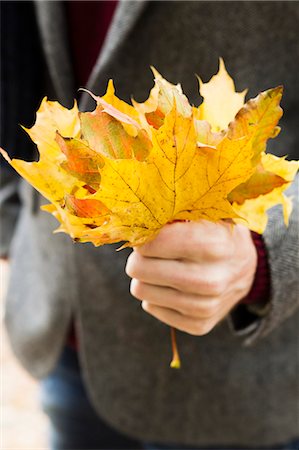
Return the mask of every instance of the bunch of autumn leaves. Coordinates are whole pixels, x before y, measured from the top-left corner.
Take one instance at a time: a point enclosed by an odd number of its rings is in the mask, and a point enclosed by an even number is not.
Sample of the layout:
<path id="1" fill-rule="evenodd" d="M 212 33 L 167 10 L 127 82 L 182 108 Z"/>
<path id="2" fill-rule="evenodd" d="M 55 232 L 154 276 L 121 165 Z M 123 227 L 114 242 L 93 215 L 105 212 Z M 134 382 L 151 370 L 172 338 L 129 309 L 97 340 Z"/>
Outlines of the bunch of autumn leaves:
<path id="1" fill-rule="evenodd" d="M 20 160 L 10 160 L 6 153 L 1 151 L 11 165 L 51 203 L 41 208 L 53 214 L 61 224 L 59 230 L 67 233 L 75 240 L 99 245 L 123 241 L 129 246 L 140 245 L 154 237 L 165 224 L 177 220 L 204 220 L 219 221 L 225 219 L 244 223 L 252 230 L 262 233 L 267 223 L 267 209 L 281 202 L 286 225 L 291 209 L 291 200 L 283 194 L 297 172 L 298 164 L 265 153 L 267 139 L 277 136 L 279 129 L 277 125 L 283 111 L 279 105 L 282 94 L 282 87 L 270 89 L 244 104 L 246 92 L 236 93 L 232 80 L 225 70 L 224 62 L 220 60 L 219 72 L 207 83 L 200 82 L 200 93 L 205 100 L 198 108 L 190 105 L 180 86 L 169 83 L 154 70 L 155 84 L 146 102 L 129 105 L 115 96 L 113 82 L 109 82 L 106 94 L 102 98 L 93 96 L 97 104 L 93 112 L 79 112 L 76 103 L 70 111 L 57 103 L 44 99 L 37 114 L 35 125 L 26 131 L 39 148 L 40 161 L 30 163 Z"/>

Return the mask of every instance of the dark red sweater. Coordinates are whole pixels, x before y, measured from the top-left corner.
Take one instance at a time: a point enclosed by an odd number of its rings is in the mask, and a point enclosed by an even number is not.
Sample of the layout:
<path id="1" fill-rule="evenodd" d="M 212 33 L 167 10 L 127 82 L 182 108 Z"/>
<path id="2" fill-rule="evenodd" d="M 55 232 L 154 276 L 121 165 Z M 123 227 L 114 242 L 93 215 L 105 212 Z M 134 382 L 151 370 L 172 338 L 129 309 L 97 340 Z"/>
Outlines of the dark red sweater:
<path id="1" fill-rule="evenodd" d="M 85 85 L 105 39 L 107 32 L 115 11 L 118 2 L 114 0 L 108 1 L 66 1 L 65 4 L 67 16 L 70 45 L 73 59 L 73 64 L 78 87 Z"/>

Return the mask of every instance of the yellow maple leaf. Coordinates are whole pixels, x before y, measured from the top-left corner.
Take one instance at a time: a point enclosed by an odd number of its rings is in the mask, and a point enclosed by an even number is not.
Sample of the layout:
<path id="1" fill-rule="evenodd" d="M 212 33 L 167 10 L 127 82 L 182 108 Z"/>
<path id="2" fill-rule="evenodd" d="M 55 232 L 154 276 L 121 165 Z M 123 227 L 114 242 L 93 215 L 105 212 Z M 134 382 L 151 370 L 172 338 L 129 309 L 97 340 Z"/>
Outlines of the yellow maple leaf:
<path id="1" fill-rule="evenodd" d="M 93 112 L 79 113 L 76 104 L 69 110 L 54 102 L 43 101 L 34 126 L 27 131 L 40 150 L 40 158 L 38 162 L 29 163 L 18 160 L 10 160 L 6 152 L 1 152 L 15 169 L 50 201 L 43 209 L 53 214 L 61 224 L 58 230 L 66 232 L 74 239 L 83 242 L 92 242 L 96 245 L 124 241 L 130 246 L 139 245 L 153 238 L 164 225 L 175 220 L 192 220 L 207 219 L 213 221 L 228 219 L 239 220 L 243 218 L 251 229 L 261 229 L 260 221 L 264 219 L 264 211 L 260 211 L 259 201 L 265 197 L 267 205 L 280 201 L 284 203 L 285 217 L 290 209 L 290 202 L 284 199 L 283 192 L 295 174 L 295 165 L 265 154 L 267 140 L 278 133 L 277 124 L 282 113 L 279 105 L 282 93 L 282 87 L 271 89 L 244 104 L 245 92 L 236 94 L 233 81 L 226 71 L 221 59 L 219 71 L 208 83 L 199 82 L 204 101 L 199 108 L 190 105 L 180 86 L 169 83 L 154 68 L 155 84 L 144 104 L 135 102 L 131 106 L 115 96 L 113 81 L 109 82 L 106 94 L 102 98 L 92 95 L 97 104 Z"/>
<path id="2" fill-rule="evenodd" d="M 267 222 L 267 210 L 278 203 L 282 204 L 285 223 L 287 224 L 292 205 L 291 200 L 284 195 L 284 191 L 291 183 L 298 169 L 298 163 L 265 154 L 267 139 L 276 137 L 279 132 L 278 122 L 282 114 L 280 106 L 282 87 L 270 89 L 244 104 L 246 92 L 237 93 L 232 79 L 225 70 L 224 61 L 220 58 L 219 71 L 208 83 L 199 82 L 203 102 L 198 108 L 191 106 L 180 85 L 170 84 L 153 68 L 155 83 L 146 102 L 128 104 L 116 96 L 112 80 L 108 83 L 107 93 L 102 97 L 92 96 L 97 103 L 93 112 L 79 112 L 76 104 L 69 110 L 55 102 L 43 100 L 34 126 L 26 131 L 37 145 L 40 153 L 39 161 L 31 163 L 15 159 L 11 160 L 5 150 L 0 150 L 8 162 L 51 203 L 42 207 L 61 223 L 57 231 L 68 233 L 75 241 L 90 242 L 97 246 L 109 243 L 125 241 L 123 246 L 139 246 L 153 238 L 165 224 L 177 220 L 196 220 L 205 219 L 216 222 L 225 219 L 244 223 L 252 230 L 263 233 Z M 172 338 L 174 357 L 171 367 L 180 367 L 173 329 Z"/>
<path id="3" fill-rule="evenodd" d="M 292 203 L 291 198 L 287 197 L 284 192 L 290 185 L 294 178 L 299 168 L 298 161 L 288 161 L 283 158 L 279 158 L 271 154 L 263 154 L 261 162 L 263 168 L 268 174 L 272 174 L 272 190 L 258 195 L 252 196 L 257 198 L 248 198 L 240 204 L 236 202 L 233 203 L 233 207 L 236 212 L 242 219 L 236 219 L 236 223 L 242 223 L 249 227 L 252 231 L 262 234 L 267 226 L 268 218 L 267 211 L 274 206 L 278 204 L 282 205 L 284 221 L 287 227 L 292 209 Z"/>
<path id="4" fill-rule="evenodd" d="M 225 131 L 219 132 L 213 132 L 210 123 L 205 120 L 196 119 L 200 116 L 197 108 L 193 108 L 194 116 L 194 125 L 196 130 L 197 140 L 197 147 L 207 147 L 214 148 L 218 145 L 225 135 Z"/>
<path id="5" fill-rule="evenodd" d="M 57 130 L 62 136 L 73 137 L 78 136 L 80 132 L 80 124 L 76 102 L 72 109 L 65 108 L 57 102 L 52 102 L 44 98 L 38 111 L 37 110 L 36 121 L 31 129 L 24 128 L 34 142 L 37 144 L 40 157 L 38 162 L 29 163 L 18 159 L 11 160 L 6 152 L 2 151 L 3 155 L 22 177 L 33 184 L 36 189 L 44 196 L 54 203 L 59 203 L 64 196 L 65 192 L 70 191 L 77 182 L 76 178 L 72 177 L 70 173 L 65 172 L 60 166 L 64 159 L 64 157 L 56 141 L 56 136 Z"/>
<path id="6" fill-rule="evenodd" d="M 141 117 L 141 121 L 144 127 L 148 129 L 147 123 L 157 129 L 163 124 L 165 116 L 172 110 L 174 101 L 176 103 L 179 114 L 185 117 L 191 117 L 192 109 L 187 98 L 183 93 L 182 88 L 180 84 L 175 85 L 165 80 L 157 70 L 152 67 L 152 71 L 154 75 L 154 86 L 151 90 L 148 99 L 143 103 L 139 103 L 133 100 L 132 101 L 135 108 L 139 113 Z"/>
<path id="7" fill-rule="evenodd" d="M 227 72 L 222 58 L 219 59 L 219 72 L 211 78 L 209 82 L 205 83 L 198 77 L 200 93 L 204 100 L 199 109 L 200 115 L 198 119 L 207 121 L 211 125 L 212 131 L 219 132 L 226 129 L 244 103 L 244 101 L 247 90 L 239 93 L 235 92 L 235 88 L 233 80 Z"/>
<path id="8" fill-rule="evenodd" d="M 147 159 L 141 162 L 136 159 L 113 159 L 104 157 L 104 165 L 101 169 L 101 183 L 97 192 L 84 198 L 99 200 L 110 210 L 110 217 L 104 225 L 80 237 L 81 241 L 89 240 L 92 234 L 94 240 L 97 235 L 97 244 L 101 243 L 100 236 L 103 232 L 107 243 L 111 236 L 111 242 L 115 242 L 115 223 L 119 222 L 118 231 L 122 236 L 122 240 L 127 240 L 129 245 L 139 245 L 151 238 L 167 223 L 176 220 L 194 220 L 203 218 L 215 221 L 236 216 L 227 197 L 229 193 L 241 180 L 245 180 L 252 172 L 251 159 L 253 155 L 252 146 L 242 140 L 230 141 L 226 140 L 216 151 L 197 147 L 195 130 L 192 118 L 185 118 L 179 114 L 174 103 L 173 109 L 165 117 L 163 125 L 157 130 L 153 130 L 152 139 L 153 147 Z"/>
<path id="9" fill-rule="evenodd" d="M 38 147 L 39 153 L 41 158 L 53 159 L 56 155 L 60 153 L 59 148 L 55 140 L 57 130 L 62 136 L 69 137 L 75 137 L 80 135 L 80 128 L 79 113 L 76 101 L 72 109 L 67 109 L 55 101 L 48 101 L 46 96 L 42 101 L 36 115 L 36 121 L 32 128 L 30 129 L 23 127 L 33 141 Z"/>

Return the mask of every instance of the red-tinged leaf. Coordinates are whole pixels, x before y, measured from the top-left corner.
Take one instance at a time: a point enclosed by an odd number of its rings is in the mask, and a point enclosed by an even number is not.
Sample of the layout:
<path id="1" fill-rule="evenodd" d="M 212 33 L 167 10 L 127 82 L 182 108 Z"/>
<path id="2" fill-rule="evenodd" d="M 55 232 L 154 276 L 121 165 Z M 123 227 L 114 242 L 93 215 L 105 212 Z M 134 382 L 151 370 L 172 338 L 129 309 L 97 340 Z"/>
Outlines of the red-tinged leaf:
<path id="1" fill-rule="evenodd" d="M 142 117 L 143 114 L 149 125 L 153 126 L 155 129 L 159 129 L 163 124 L 165 116 L 171 111 L 175 104 L 178 111 L 183 117 L 191 117 L 192 109 L 186 96 L 184 95 L 180 84 L 175 85 L 164 79 L 154 67 L 151 67 L 155 78 L 155 85 L 151 91 L 148 99 L 143 103 L 138 103 L 133 100 L 133 105 L 139 112 Z"/>
<path id="2" fill-rule="evenodd" d="M 102 106 L 103 111 L 107 113 L 119 121 L 126 124 L 133 125 L 137 130 L 141 128 L 138 122 L 129 116 L 108 103 L 102 98 L 98 97 L 98 104 Z"/>
<path id="3" fill-rule="evenodd" d="M 84 188 L 91 194 L 93 194 L 97 191 L 89 185 L 84 185 L 83 188 Z"/>
<path id="4" fill-rule="evenodd" d="M 83 218 L 96 218 L 101 217 L 107 215 L 109 211 L 101 201 L 94 199 L 78 199 L 75 195 L 67 194 L 65 197 L 65 207 L 68 211 L 70 213 L 78 217 Z"/>
<path id="5" fill-rule="evenodd" d="M 282 178 L 274 173 L 266 171 L 262 168 L 259 168 L 246 182 L 239 185 L 230 193 L 228 197 L 229 201 L 234 202 L 241 204 L 248 199 L 256 198 L 261 195 L 264 195 L 270 192 L 274 189 L 278 187 L 282 186 L 288 182 Z"/>
<path id="6" fill-rule="evenodd" d="M 159 109 L 156 109 L 154 112 L 146 113 L 145 114 L 146 119 L 149 125 L 153 126 L 155 129 L 159 129 L 163 124 L 164 118 L 165 118 L 165 114 Z"/>
<path id="7" fill-rule="evenodd" d="M 154 70 L 155 86 L 152 90 L 149 99 L 142 104 L 127 104 L 115 96 L 113 84 L 109 83 L 106 95 L 102 98 L 94 97 L 98 103 L 95 111 L 80 113 L 79 122 L 77 110 L 70 112 L 46 101 L 38 116 L 39 126 L 33 127 L 35 140 L 42 150 L 39 162 L 27 164 L 19 160 L 11 160 L 3 153 L 13 167 L 56 206 L 51 212 L 61 223 L 60 230 L 65 230 L 75 239 L 91 241 L 97 246 L 108 242 L 126 241 L 129 246 L 140 245 L 153 237 L 167 223 L 177 220 L 195 220 L 204 219 L 215 221 L 245 217 L 251 229 L 262 230 L 261 214 L 256 206 L 260 198 L 275 193 L 267 201 L 267 207 L 274 204 L 278 198 L 284 205 L 283 192 L 295 175 L 297 164 L 269 157 L 264 152 L 267 140 L 277 134 L 277 124 L 282 112 L 279 104 L 282 91 L 280 87 L 264 92 L 243 106 L 245 93 L 235 93 L 234 85 L 221 60 L 219 73 L 209 83 L 201 84 L 204 103 L 199 109 L 190 105 L 180 86 L 169 83 Z M 64 134 L 60 131 L 56 117 L 57 113 L 59 123 L 66 115 Z M 285 206 L 285 218 L 291 207 Z M 265 173 L 259 173 L 259 163 L 263 168 Z M 43 139 L 47 129 L 49 137 Z M 57 129 L 60 134 L 54 141 Z M 249 211 L 254 207 L 254 215 Z"/>
<path id="8" fill-rule="evenodd" d="M 228 139 L 240 139 L 244 137 L 252 139 L 252 145 L 255 151 L 255 164 L 259 161 L 262 152 L 265 151 L 267 140 L 276 136 L 279 131 L 277 124 L 283 113 L 280 103 L 283 91 L 283 87 L 279 86 L 278 87 L 262 92 L 255 98 L 248 101 L 240 110 L 237 114 L 234 121 L 230 123 L 228 130 Z"/>
<path id="9" fill-rule="evenodd" d="M 84 182 L 93 189 L 98 189 L 101 177 L 100 174 L 100 169 L 104 164 L 103 158 L 97 152 L 90 148 L 83 142 L 81 140 L 68 138 L 64 138 L 57 133 L 56 140 L 61 150 L 66 157 L 66 161 L 62 162 L 62 167 L 80 180 Z"/>
<path id="10" fill-rule="evenodd" d="M 92 92 L 87 91 L 92 97 L 96 101 L 97 105 L 102 105 L 103 109 L 107 108 L 107 112 L 124 123 L 131 124 L 138 128 L 140 127 L 139 120 L 139 115 L 133 106 L 120 99 L 115 95 L 115 91 L 114 87 L 113 80 L 110 79 L 108 83 L 106 94 L 102 97 L 95 96 Z"/>
<path id="11" fill-rule="evenodd" d="M 224 136 L 224 132 L 212 132 L 211 127 L 211 126 L 207 121 L 203 120 L 196 120 L 195 118 L 194 122 L 197 138 L 197 146 L 200 147 L 209 147 L 216 148 L 217 146 L 223 138 Z"/>
<path id="12" fill-rule="evenodd" d="M 80 114 L 82 137 L 87 141 L 89 146 L 98 153 L 113 159 L 126 159 L 135 158 L 139 160 L 143 160 L 149 152 L 152 146 L 151 142 L 147 134 L 144 130 L 139 130 L 136 137 L 130 136 L 119 121 L 110 115 L 104 112 L 101 107 L 97 107 L 93 112 Z"/>

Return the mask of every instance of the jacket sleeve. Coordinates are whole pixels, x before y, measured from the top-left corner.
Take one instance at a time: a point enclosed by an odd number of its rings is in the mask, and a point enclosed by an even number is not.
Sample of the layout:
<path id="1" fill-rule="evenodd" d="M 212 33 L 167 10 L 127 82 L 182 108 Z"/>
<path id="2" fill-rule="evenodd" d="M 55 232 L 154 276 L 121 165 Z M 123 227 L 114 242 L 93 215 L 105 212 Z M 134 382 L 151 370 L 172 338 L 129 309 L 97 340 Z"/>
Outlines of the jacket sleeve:
<path id="1" fill-rule="evenodd" d="M 20 206 L 20 200 L 18 194 L 18 177 L 9 169 L 1 167 L 0 188 L 0 220 L 1 224 L 0 233 L 0 258 L 4 258 L 8 257 L 10 244 L 13 236 L 13 233 L 17 219 Z"/>
<path id="2" fill-rule="evenodd" d="M 299 308 L 299 284 L 298 280 L 299 266 L 299 247 L 298 243 L 299 217 L 298 205 L 299 193 L 299 177 L 298 175 L 286 193 L 293 198 L 293 208 L 288 227 L 284 224 L 282 211 L 280 205 L 270 209 L 268 225 L 263 236 L 267 251 L 270 270 L 271 285 L 270 298 L 265 304 L 249 305 L 239 305 L 233 310 L 228 319 L 231 328 L 234 334 L 244 338 L 243 343 L 248 346 L 253 344 L 261 338 L 268 335 L 274 329 L 281 324 Z"/>
<path id="3" fill-rule="evenodd" d="M 42 96 L 43 60 L 33 6 L 32 2 L 2 2 L 1 7 L 1 119 L 0 136 L 1 146 L 13 157 L 28 160 L 34 159 L 35 153 L 35 148 L 20 125 L 31 126 L 34 120 L 34 115 Z M 0 257 L 8 256 L 10 242 L 12 238 L 21 203 L 18 193 L 19 177 L 0 156 L 1 171 L 0 178 L 0 218 L 1 222 L 0 243 Z"/>

